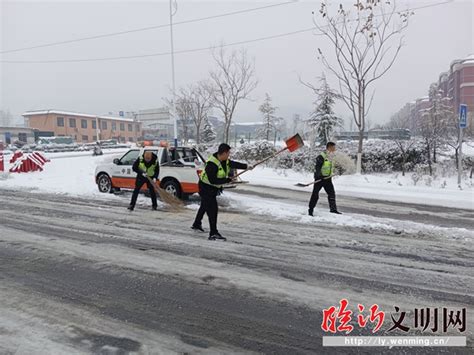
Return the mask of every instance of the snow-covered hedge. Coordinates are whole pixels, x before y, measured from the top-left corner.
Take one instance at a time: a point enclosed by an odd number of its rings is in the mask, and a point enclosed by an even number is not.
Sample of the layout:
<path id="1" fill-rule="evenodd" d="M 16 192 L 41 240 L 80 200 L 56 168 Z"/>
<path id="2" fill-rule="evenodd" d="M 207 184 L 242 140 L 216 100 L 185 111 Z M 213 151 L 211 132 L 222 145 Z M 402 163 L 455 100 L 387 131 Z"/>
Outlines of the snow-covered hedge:
<path id="1" fill-rule="evenodd" d="M 387 172 L 396 171 L 402 171 L 403 158 L 402 151 L 394 141 L 384 140 L 369 140 L 364 142 L 362 161 L 362 172 L 367 173 Z M 427 163 L 427 157 L 424 146 L 421 141 L 415 141 L 406 151 L 405 171 L 413 171 L 416 166 Z M 351 158 L 355 160 L 357 156 L 358 145 L 358 141 L 339 141 L 337 144 L 338 150 L 348 154 Z M 407 142 L 402 143 L 408 146 Z"/>
<path id="2" fill-rule="evenodd" d="M 364 142 L 364 151 L 362 161 L 362 169 L 364 173 L 373 173 L 402 171 L 403 157 L 402 152 L 396 142 L 385 140 L 369 140 Z M 285 151 L 270 161 L 265 165 L 277 169 L 290 169 L 297 171 L 313 172 L 316 158 L 325 148 L 321 146 L 317 147 L 305 146 L 292 153 Z M 251 143 L 247 143 L 232 149 L 232 159 L 254 163 L 267 157 L 279 150 L 270 142 L 263 140 Z M 358 145 L 358 141 L 337 141 L 337 151 L 334 158 L 334 165 L 336 174 L 355 174 L 355 164 Z M 420 139 L 410 145 L 408 141 L 403 143 L 407 148 L 406 153 L 405 171 L 424 175 L 428 172 L 427 156 L 424 144 Z M 454 155 L 439 149 L 438 162 L 432 166 L 435 175 L 444 176 L 452 175 L 455 170 Z M 206 157 L 217 151 L 218 144 L 200 145 L 197 149 Z M 473 164 L 473 157 L 463 156 L 463 166 L 468 170 Z"/>
<path id="3" fill-rule="evenodd" d="M 232 149 L 232 157 L 236 160 L 254 162 L 262 160 L 275 153 L 277 150 L 273 144 L 268 141 L 264 140 L 260 140 L 252 143 L 244 143 L 239 147 Z"/>
<path id="4" fill-rule="evenodd" d="M 204 159 L 207 160 L 209 156 L 215 153 L 218 149 L 219 143 L 212 143 L 208 144 L 204 144 L 194 145 L 193 146 L 198 152 L 200 152 Z"/>
<path id="5" fill-rule="evenodd" d="M 345 153 L 337 150 L 333 160 L 334 164 L 335 173 L 338 175 L 342 175 L 353 174 L 356 172 L 356 167 L 355 160 L 352 159 L 349 155 Z"/>

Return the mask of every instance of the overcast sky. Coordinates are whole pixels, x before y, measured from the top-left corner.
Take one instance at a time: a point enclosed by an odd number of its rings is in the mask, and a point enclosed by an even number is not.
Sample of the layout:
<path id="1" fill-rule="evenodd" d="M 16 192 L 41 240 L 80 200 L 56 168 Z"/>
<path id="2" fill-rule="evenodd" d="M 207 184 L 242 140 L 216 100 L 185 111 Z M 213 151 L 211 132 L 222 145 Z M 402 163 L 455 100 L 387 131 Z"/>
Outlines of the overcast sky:
<path id="1" fill-rule="evenodd" d="M 1 90 L 0 95 L 0 110 L 9 110 L 17 117 L 26 110 L 57 109 L 97 114 L 153 108 L 163 106 L 162 98 L 168 96 L 171 83 L 170 56 L 165 55 L 136 59 L 72 63 L 36 64 L 0 63 Z M 405 44 L 396 63 L 388 74 L 376 84 L 376 94 L 370 116 L 371 123 L 382 123 L 407 102 L 427 94 L 429 84 L 437 80 L 440 73 L 447 70 L 452 60 L 465 57 L 473 52 L 473 2 L 469 0 L 457 0 L 446 4 L 416 11 L 406 32 Z M 1 1 L 1 51 L 169 23 L 169 1 L 81 1 L 46 2 L 42 1 Z M 259 85 L 252 95 L 252 101 L 242 102 L 235 113 L 236 122 L 260 121 L 258 107 L 266 92 L 270 94 L 282 117 L 291 118 L 296 112 L 305 118 L 312 109 L 313 93 L 298 82 L 298 75 L 309 81 L 313 80 L 325 70 L 316 57 L 316 48 L 329 49 L 326 39 L 308 32 L 288 36 L 229 48 L 246 48 L 250 57 L 254 58 Z M 175 26 L 175 51 L 216 45 L 222 40 L 228 43 L 247 40 L 310 28 L 312 24 L 312 11 L 319 9 L 320 1 L 300 1 L 295 3 L 242 14 Z M 0 60 L 48 60 L 81 59 L 141 55 L 170 51 L 169 27 L 164 28 L 31 50 L 0 54 Z M 173 21 L 180 21 L 283 2 L 286 1 L 190 1 L 178 0 L 178 9 Z M 209 51 L 176 54 L 176 86 L 188 84 L 207 77 L 214 63 Z M 440 2 L 444 0 L 420 1 L 408 1 L 408 6 L 416 7 Z M 350 116 L 340 103 L 337 107 L 338 113 L 345 118 Z"/>

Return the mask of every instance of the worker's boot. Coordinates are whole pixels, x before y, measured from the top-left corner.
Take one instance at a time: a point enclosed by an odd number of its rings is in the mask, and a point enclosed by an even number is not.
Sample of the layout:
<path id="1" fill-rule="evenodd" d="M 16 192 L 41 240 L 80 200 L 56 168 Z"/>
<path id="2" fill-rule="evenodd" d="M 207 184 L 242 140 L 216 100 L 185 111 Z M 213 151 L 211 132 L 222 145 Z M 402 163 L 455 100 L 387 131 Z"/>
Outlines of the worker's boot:
<path id="1" fill-rule="evenodd" d="M 309 208 L 311 209 L 308 209 L 308 215 L 310 216 L 314 216 L 313 213 L 313 209 Z"/>
<path id="2" fill-rule="evenodd" d="M 343 214 L 338 211 L 335 198 L 328 198 L 329 208 L 330 206 L 330 212 L 332 213 L 339 214 Z"/>
<path id="3" fill-rule="evenodd" d="M 219 240 L 226 241 L 226 238 L 221 235 L 221 234 L 217 232 L 213 234 L 207 239 L 212 240 Z"/>
<path id="4" fill-rule="evenodd" d="M 205 232 L 202 226 L 202 225 L 201 225 L 194 224 L 190 227 L 195 231 Z"/>
<path id="5" fill-rule="evenodd" d="M 134 206 L 133 205 L 130 205 L 126 208 L 130 211 L 133 211 L 134 210 Z"/>

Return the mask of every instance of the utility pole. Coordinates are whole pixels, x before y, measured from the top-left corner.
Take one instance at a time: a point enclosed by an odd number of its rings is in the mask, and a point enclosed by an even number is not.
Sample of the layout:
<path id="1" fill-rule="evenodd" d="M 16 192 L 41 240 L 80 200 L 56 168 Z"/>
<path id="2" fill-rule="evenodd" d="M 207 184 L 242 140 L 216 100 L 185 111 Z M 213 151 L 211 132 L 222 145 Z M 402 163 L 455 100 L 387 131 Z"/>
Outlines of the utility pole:
<path id="1" fill-rule="evenodd" d="M 101 140 L 100 133 L 99 120 L 97 115 L 95 116 L 96 126 L 96 141 L 100 141 Z"/>
<path id="2" fill-rule="evenodd" d="M 136 143 L 138 141 L 137 132 L 138 132 L 137 127 L 138 129 L 137 113 L 134 112 L 133 115 L 133 124 L 132 128 L 134 133 L 134 139 Z"/>
<path id="3" fill-rule="evenodd" d="M 175 106 L 175 74 L 174 55 L 174 51 L 173 28 L 173 8 L 172 4 L 173 0 L 169 0 L 170 22 L 170 31 L 171 53 L 171 58 L 172 80 L 172 95 L 171 112 L 174 122 L 174 146 L 177 147 L 178 145 L 178 137 L 177 120 Z"/>
<path id="4" fill-rule="evenodd" d="M 460 105 L 459 114 L 459 137 L 458 144 L 459 148 L 458 153 L 458 186 L 461 190 L 462 164 L 462 153 L 463 133 L 463 129 L 467 127 L 467 105 L 463 104 Z"/>

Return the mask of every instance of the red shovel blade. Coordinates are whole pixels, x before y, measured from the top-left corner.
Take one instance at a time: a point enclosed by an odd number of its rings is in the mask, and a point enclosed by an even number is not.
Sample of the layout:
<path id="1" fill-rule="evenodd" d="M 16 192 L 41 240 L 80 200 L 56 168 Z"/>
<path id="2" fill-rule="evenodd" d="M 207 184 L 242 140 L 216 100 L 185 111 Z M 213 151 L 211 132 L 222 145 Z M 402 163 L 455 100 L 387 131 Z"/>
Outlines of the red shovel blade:
<path id="1" fill-rule="evenodd" d="M 305 145 L 302 139 L 299 134 L 296 134 L 285 141 L 287 148 L 290 152 L 291 152 L 295 151 Z"/>

